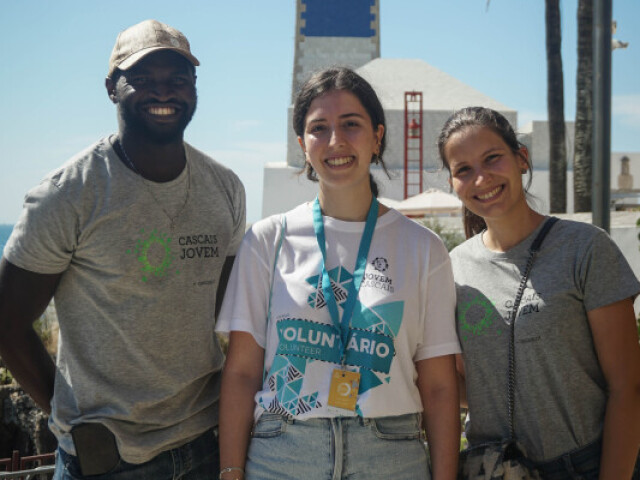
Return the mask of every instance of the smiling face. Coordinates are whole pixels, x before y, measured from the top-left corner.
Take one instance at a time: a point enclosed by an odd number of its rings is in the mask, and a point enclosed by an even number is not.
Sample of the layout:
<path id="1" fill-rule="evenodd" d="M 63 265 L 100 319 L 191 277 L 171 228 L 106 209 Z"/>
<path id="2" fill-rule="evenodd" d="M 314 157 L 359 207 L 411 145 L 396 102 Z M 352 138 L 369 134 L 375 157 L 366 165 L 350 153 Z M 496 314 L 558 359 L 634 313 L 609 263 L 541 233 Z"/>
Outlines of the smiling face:
<path id="1" fill-rule="evenodd" d="M 117 104 L 121 130 L 140 140 L 144 139 L 159 144 L 166 144 L 182 139 L 183 133 L 194 114 L 197 102 L 193 67 L 184 57 L 172 51 L 159 51 L 148 55 L 128 70 L 121 72 L 115 83 L 107 81 L 107 87 L 111 100 Z"/>
<path id="2" fill-rule="evenodd" d="M 514 152 L 497 133 L 487 127 L 477 126 L 468 126 L 451 135 L 444 147 L 444 153 L 451 175 L 450 182 L 455 192 L 470 211 L 483 218 L 488 223 L 494 220 L 517 220 L 528 211 L 522 180 L 522 173 L 528 169 L 526 147 Z"/>
<path id="3" fill-rule="evenodd" d="M 345 90 L 333 90 L 315 98 L 311 103 L 306 116 L 303 136 L 297 138 L 305 154 L 306 161 L 311 164 L 318 177 L 321 189 L 326 192 L 335 189 L 351 188 L 356 189 L 369 189 L 369 169 L 373 155 L 378 153 L 384 129 L 381 124 L 374 129 L 370 116 L 356 96 Z"/>

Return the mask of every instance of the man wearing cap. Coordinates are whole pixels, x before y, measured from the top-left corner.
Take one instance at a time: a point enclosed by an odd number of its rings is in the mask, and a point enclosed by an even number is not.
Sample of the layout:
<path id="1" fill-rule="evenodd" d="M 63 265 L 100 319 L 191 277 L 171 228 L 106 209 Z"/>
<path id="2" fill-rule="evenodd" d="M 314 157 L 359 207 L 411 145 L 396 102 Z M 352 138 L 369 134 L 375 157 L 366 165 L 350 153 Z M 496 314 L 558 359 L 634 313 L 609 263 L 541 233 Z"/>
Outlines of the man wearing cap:
<path id="1" fill-rule="evenodd" d="M 106 90 L 118 113 L 118 133 L 98 141 L 48 176 L 26 195 L 23 212 L 6 246 L 0 268 L 0 355 L 25 390 L 50 414 L 50 426 L 59 442 L 55 479 L 80 478 L 130 479 L 215 478 L 219 468 L 216 433 L 220 373 L 224 358 L 214 332 L 215 311 L 245 225 L 244 188 L 235 174 L 183 141 L 183 133 L 196 108 L 195 68 L 199 63 L 182 33 L 156 20 L 147 20 L 120 33 L 110 59 Z M 59 350 L 55 367 L 32 327 L 53 297 L 60 326 Z"/>

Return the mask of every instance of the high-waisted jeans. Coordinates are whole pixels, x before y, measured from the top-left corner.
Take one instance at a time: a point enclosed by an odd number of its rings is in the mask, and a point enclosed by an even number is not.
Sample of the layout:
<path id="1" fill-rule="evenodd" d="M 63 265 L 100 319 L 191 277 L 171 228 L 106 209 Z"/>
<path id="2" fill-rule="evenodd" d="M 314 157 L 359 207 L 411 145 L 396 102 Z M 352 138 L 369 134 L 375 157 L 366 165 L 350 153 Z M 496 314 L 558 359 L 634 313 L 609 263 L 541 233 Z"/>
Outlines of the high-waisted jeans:
<path id="1" fill-rule="evenodd" d="M 263 413 L 254 427 L 245 467 L 247 480 L 377 480 L 430 480 L 427 454 L 421 433 L 421 414 L 414 414 L 377 418 L 346 417 L 297 420 L 270 413 Z"/>

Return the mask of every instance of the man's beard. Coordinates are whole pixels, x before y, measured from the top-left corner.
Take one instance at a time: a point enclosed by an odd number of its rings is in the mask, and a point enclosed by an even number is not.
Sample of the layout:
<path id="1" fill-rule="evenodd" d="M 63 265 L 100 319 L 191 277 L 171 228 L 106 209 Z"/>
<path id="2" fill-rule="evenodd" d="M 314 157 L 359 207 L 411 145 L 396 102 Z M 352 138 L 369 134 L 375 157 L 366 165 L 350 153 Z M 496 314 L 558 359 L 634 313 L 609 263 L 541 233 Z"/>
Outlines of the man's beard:
<path id="1" fill-rule="evenodd" d="M 192 112 L 188 112 L 188 105 L 184 103 L 181 104 L 181 116 L 179 122 L 175 124 L 172 128 L 159 128 L 155 125 L 146 122 L 136 110 L 120 104 L 119 112 L 120 118 L 127 132 L 134 138 L 144 139 L 159 145 L 166 145 L 181 140 L 185 129 L 190 122 L 195 112 L 197 104 L 197 99 L 195 99 Z"/>

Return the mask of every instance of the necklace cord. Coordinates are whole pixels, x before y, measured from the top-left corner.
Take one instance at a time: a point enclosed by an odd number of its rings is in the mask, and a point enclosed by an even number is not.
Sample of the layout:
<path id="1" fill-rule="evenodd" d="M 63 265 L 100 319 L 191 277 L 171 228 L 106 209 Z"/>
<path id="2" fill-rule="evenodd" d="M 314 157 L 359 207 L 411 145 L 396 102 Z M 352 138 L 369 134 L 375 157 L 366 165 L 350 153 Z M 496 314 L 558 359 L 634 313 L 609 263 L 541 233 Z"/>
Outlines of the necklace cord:
<path id="1" fill-rule="evenodd" d="M 169 220 L 171 229 L 173 230 L 177 221 L 187 205 L 190 196 L 191 184 L 191 177 L 190 166 L 185 154 L 185 167 L 187 170 L 187 187 L 184 202 L 173 217 L 170 215 L 161 201 L 157 198 L 152 189 L 148 184 L 148 182 L 140 172 L 128 155 L 121 140 L 118 137 L 117 141 L 119 148 L 122 153 L 122 158 L 130 169 L 139 177 L 145 188 Z"/>

